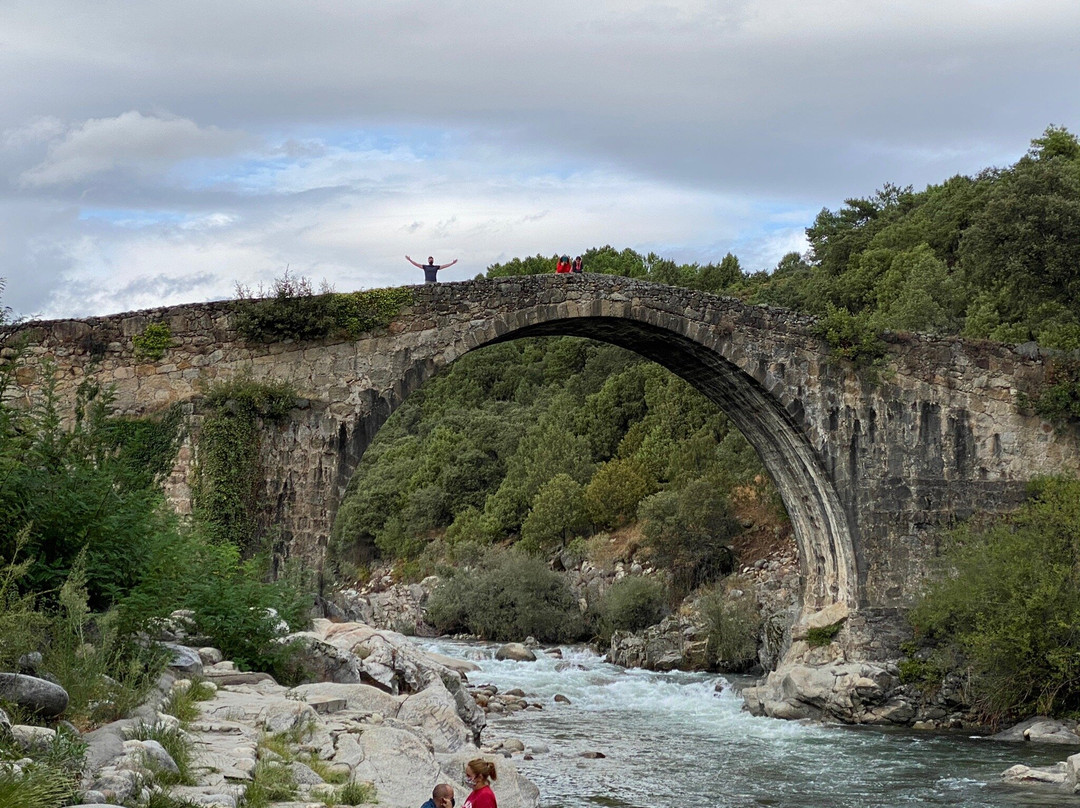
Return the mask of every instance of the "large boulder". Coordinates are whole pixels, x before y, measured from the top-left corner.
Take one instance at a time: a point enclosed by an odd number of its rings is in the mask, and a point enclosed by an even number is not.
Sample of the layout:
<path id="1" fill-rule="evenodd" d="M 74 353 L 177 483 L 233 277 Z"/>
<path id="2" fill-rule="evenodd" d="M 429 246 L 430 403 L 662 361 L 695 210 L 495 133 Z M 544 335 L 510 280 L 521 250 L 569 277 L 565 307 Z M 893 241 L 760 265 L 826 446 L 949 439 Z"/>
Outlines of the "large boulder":
<path id="1" fill-rule="evenodd" d="M 461 674 L 426 653 L 402 635 L 392 631 L 378 630 L 359 623 L 333 623 L 327 620 L 315 620 L 311 631 L 291 635 L 283 641 L 299 640 L 304 648 L 305 666 L 335 672 L 332 680 L 342 683 L 364 683 L 376 686 L 393 696 L 420 693 L 438 682 L 448 693 L 460 718 L 477 744 L 486 720 L 483 710 L 478 707 L 469 694 Z"/>
<path id="2" fill-rule="evenodd" d="M 0 673 L 0 699 L 16 705 L 21 708 L 46 718 L 54 718 L 62 714 L 67 707 L 69 700 L 68 693 L 61 686 L 40 678 L 14 673 Z"/>
<path id="3" fill-rule="evenodd" d="M 177 673 L 189 676 L 200 676 L 203 672 L 203 662 L 198 649 L 170 642 L 164 642 L 160 644 L 171 654 L 167 667 Z"/>
<path id="4" fill-rule="evenodd" d="M 1057 720 L 1042 716 L 1035 716 L 993 736 L 993 740 L 1021 742 L 1080 745 L 1080 736 L 1077 722 Z"/>
<path id="5" fill-rule="evenodd" d="M 435 682 L 427 688 L 419 693 L 408 696 L 402 703 L 396 717 L 409 726 L 416 727 L 431 740 L 435 752 L 455 752 L 467 746 L 472 739 L 472 734 L 457 714 L 457 707 L 452 696 L 440 682 Z"/>
<path id="6" fill-rule="evenodd" d="M 788 719 L 805 719 L 828 720 L 852 724 L 890 725 L 908 725 L 915 717 L 917 711 L 900 686 L 898 675 L 893 667 L 864 662 L 838 662 L 824 665 L 787 664 L 769 674 L 763 684 L 744 689 L 742 694 L 747 708 L 753 714 Z"/>
<path id="7" fill-rule="evenodd" d="M 657 624 L 639 632 L 617 631 L 612 636 L 607 661 L 625 667 L 634 667 L 657 671 L 684 670 L 707 670 L 710 664 L 708 651 L 707 628 L 698 620 L 680 615 L 670 615 Z"/>
<path id="8" fill-rule="evenodd" d="M 525 645 L 521 643 L 512 642 L 503 645 L 496 651 L 495 658 L 499 660 L 524 661 L 536 661 L 536 654 Z"/>

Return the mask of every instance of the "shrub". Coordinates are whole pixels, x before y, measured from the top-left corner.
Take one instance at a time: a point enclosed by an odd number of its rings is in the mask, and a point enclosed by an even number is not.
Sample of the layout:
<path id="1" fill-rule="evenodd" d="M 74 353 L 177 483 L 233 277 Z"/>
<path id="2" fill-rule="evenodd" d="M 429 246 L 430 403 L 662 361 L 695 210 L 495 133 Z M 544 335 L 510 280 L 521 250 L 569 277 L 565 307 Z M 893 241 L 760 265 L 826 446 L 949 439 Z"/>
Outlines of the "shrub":
<path id="1" fill-rule="evenodd" d="M 1022 408 L 1031 408 L 1040 416 L 1060 426 L 1072 422 L 1080 422 L 1080 359 L 1058 359 L 1053 360 L 1048 369 L 1045 384 L 1040 391 L 1029 396 L 1021 395 L 1019 402 Z"/>
<path id="2" fill-rule="evenodd" d="M 752 668 L 757 661 L 758 636 L 761 628 L 760 616 L 751 596 L 734 598 L 719 585 L 705 594 L 699 602 L 698 607 L 708 629 L 708 639 L 710 663 L 722 671 L 739 672 Z"/>
<path id="3" fill-rule="evenodd" d="M 850 361 L 860 365 L 869 364 L 884 355 L 885 347 L 871 321 L 871 312 L 866 310 L 853 314 L 846 309 L 837 307 L 830 303 L 827 308 L 827 313 L 815 323 L 812 330 L 815 335 L 825 340 L 829 347 L 831 358 Z"/>
<path id="4" fill-rule="evenodd" d="M 442 633 L 466 631 L 491 640 L 520 640 L 530 635 L 543 642 L 564 642 L 583 637 L 584 627 L 575 599 L 563 577 L 547 568 L 542 561 L 514 551 L 490 551 L 480 567 L 460 571 L 437 588 L 429 601 L 428 620 Z"/>
<path id="5" fill-rule="evenodd" d="M 140 359 L 155 361 L 161 359 L 172 343 L 172 335 L 169 326 L 164 323 L 152 323 L 146 326 L 142 333 L 132 338 L 135 356 Z"/>
<path id="6" fill-rule="evenodd" d="M 1080 481 L 1052 477 L 1032 483 L 1029 502 L 1008 517 L 963 525 L 947 536 L 939 575 L 909 615 L 919 641 L 935 650 L 935 659 L 960 660 L 970 675 L 969 686 L 974 706 L 990 721 L 1031 714 L 1068 715 L 1080 710 L 1080 573 Z"/>
<path id="7" fill-rule="evenodd" d="M 272 802 L 292 800 L 298 793 L 298 786 L 290 768 L 279 762 L 264 759 L 258 761 L 254 769 L 252 781 L 247 787 L 244 794 L 244 808 L 267 808 Z"/>
<path id="8" fill-rule="evenodd" d="M 843 625 L 840 621 L 826 626 L 810 628 L 807 632 L 806 641 L 811 648 L 823 647 L 829 645 L 838 634 Z"/>
<path id="9" fill-rule="evenodd" d="M 377 794 L 373 783 L 362 783 L 352 782 L 341 786 L 335 795 L 338 805 L 365 805 L 368 803 L 374 803 L 377 798 Z"/>
<path id="10" fill-rule="evenodd" d="M 256 300 L 248 290 L 238 288 L 239 298 L 233 322 L 238 332 L 249 340 L 270 342 L 283 339 L 314 340 L 330 337 L 355 338 L 368 331 L 389 324 L 412 299 L 412 292 L 404 288 L 377 289 L 350 293 L 334 293 L 328 288 L 315 295 L 309 279 L 292 277 L 287 270 L 282 277 L 275 280 L 272 287 L 272 297 Z"/>
<path id="11" fill-rule="evenodd" d="M 49 622 L 49 641 L 44 648 L 42 668 L 58 681 L 70 695 L 65 715 L 80 728 L 89 728 L 121 718 L 144 701 L 166 664 L 166 655 L 158 646 L 144 647 L 119 629 L 118 615 L 114 612 L 95 618 L 89 612 L 85 568 L 81 554 L 59 593 L 58 609 Z"/>
<path id="12" fill-rule="evenodd" d="M 186 725 L 198 718 L 200 714 L 196 704 L 213 698 L 214 692 L 209 684 L 203 681 L 195 680 L 187 687 L 173 689 L 162 705 L 161 712 L 176 717 L 182 725 Z"/>
<path id="13" fill-rule="evenodd" d="M 599 641 L 606 645 L 616 630 L 637 631 L 658 623 L 667 613 L 667 595 L 664 585 L 656 579 L 639 576 L 627 576 L 613 583 L 604 595 L 598 609 L 599 615 L 597 630 Z"/>

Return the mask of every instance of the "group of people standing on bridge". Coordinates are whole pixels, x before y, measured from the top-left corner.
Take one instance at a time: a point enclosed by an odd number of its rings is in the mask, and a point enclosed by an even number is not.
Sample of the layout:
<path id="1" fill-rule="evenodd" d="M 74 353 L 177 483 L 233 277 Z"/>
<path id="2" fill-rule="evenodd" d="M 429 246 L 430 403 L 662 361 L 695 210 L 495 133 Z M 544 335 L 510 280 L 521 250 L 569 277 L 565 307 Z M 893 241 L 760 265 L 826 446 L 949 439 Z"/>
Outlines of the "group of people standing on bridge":
<path id="1" fill-rule="evenodd" d="M 563 255 L 557 262 L 555 272 L 557 274 L 577 274 L 583 272 L 583 261 L 581 256 L 577 256 L 572 262 L 568 255 Z"/>
<path id="2" fill-rule="evenodd" d="M 437 272 L 456 264 L 458 258 L 446 264 L 436 265 L 433 257 L 429 255 L 427 265 L 415 261 L 406 254 L 406 259 L 412 264 L 424 271 L 425 279 L 425 284 L 432 284 L 437 283 Z M 555 274 L 579 274 L 583 272 L 583 260 L 580 255 L 572 260 L 567 254 L 556 259 Z"/>

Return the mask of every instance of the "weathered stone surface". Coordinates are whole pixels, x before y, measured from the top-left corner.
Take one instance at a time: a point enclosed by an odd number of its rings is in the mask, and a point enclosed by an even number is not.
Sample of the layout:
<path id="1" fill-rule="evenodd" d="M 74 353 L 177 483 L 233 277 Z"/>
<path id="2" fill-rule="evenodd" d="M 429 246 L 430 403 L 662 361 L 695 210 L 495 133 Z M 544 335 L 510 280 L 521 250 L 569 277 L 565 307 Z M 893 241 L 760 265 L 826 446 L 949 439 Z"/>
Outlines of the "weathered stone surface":
<path id="1" fill-rule="evenodd" d="M 1025 741 L 1039 743 L 1064 744 L 1080 745 L 1080 737 L 1077 722 L 1052 719 L 1044 716 L 1035 716 L 993 736 L 994 740 L 1007 741 Z"/>
<path id="2" fill-rule="evenodd" d="M 201 675 L 203 671 L 203 662 L 198 649 L 170 642 L 160 643 L 172 656 L 167 666 L 178 673 L 186 675 Z"/>
<path id="3" fill-rule="evenodd" d="M 868 663 L 838 663 L 824 665 L 786 664 L 770 674 L 761 685 L 744 689 L 742 693 L 747 708 L 752 714 L 788 719 L 804 719 L 827 720 L 856 724 L 908 724 L 916 717 L 915 705 L 903 696 L 895 670 Z"/>
<path id="4" fill-rule="evenodd" d="M 466 746 L 472 739 L 473 735 L 458 716 L 455 702 L 452 696 L 440 682 L 434 682 L 419 693 L 408 696 L 401 704 L 396 717 L 405 724 L 419 728 L 432 741 L 434 752 L 455 752 Z"/>
<path id="5" fill-rule="evenodd" d="M 61 686 L 40 678 L 13 673 L 0 673 L 0 698 L 29 711 L 45 717 L 57 717 L 67 708 L 69 697 L 67 693 Z"/>
<path id="6" fill-rule="evenodd" d="M 1066 783 L 1067 775 L 1064 764 L 1057 764 L 1053 767 L 1029 767 L 1018 763 L 1001 774 L 1003 782 L 1008 783 L 1025 785 L 1034 783 L 1056 785 L 1062 785 Z"/>
<path id="7" fill-rule="evenodd" d="M 448 693 L 456 714 L 476 742 L 485 723 L 484 713 L 474 702 L 463 682 L 461 674 L 440 663 L 416 647 L 405 637 L 395 632 L 379 630 L 357 623 L 332 623 L 327 620 L 315 620 L 312 631 L 289 636 L 302 639 L 309 653 L 315 657 L 314 667 L 336 672 L 349 671 L 354 683 L 364 682 L 382 688 L 391 695 L 419 693 L 436 684 Z M 329 664 L 320 660 L 333 660 Z"/>
<path id="8" fill-rule="evenodd" d="M 325 682 L 297 686 L 288 691 L 289 697 L 312 703 L 326 699 L 344 699 L 346 709 L 356 712 L 367 713 L 379 713 L 385 715 L 395 716 L 403 698 L 393 696 L 374 686 L 360 683 L 342 683 Z"/>
<path id="9" fill-rule="evenodd" d="M 35 726 L 14 724 L 10 729 L 12 740 L 24 750 L 41 752 L 48 749 L 56 736 L 56 731 L 50 728 Z"/>
<path id="10" fill-rule="evenodd" d="M 514 642 L 502 645 L 497 651 L 495 657 L 498 660 L 529 661 L 535 661 L 536 657 L 535 653 L 523 644 Z"/>
<path id="11" fill-rule="evenodd" d="M 627 347 L 676 371 L 719 405 L 761 455 L 787 506 L 804 566 L 803 604 L 812 611 L 840 602 L 859 609 L 893 609 L 908 605 L 923 575 L 933 527 L 976 512 L 1000 512 L 1019 503 L 1031 476 L 1075 472 L 1080 462 L 1075 432 L 1059 432 L 1016 406 L 1018 393 L 1037 391 L 1048 375 L 1047 357 L 1039 350 L 900 334 L 890 334 L 884 372 L 873 382 L 848 365 L 828 360 L 828 347 L 813 334 L 811 317 L 698 292 L 612 276 L 588 275 L 566 284 L 562 278 L 535 276 L 416 287 L 412 303 L 391 326 L 343 341 L 248 343 L 233 328 L 234 300 L 73 321 L 29 323 L 14 328 L 4 344 L 26 339 L 26 354 L 11 398 L 30 401 L 41 393 L 41 363 L 55 361 L 58 396 L 71 399 L 83 379 L 114 385 L 121 414 L 140 415 L 179 402 L 198 402 L 199 385 L 250 370 L 259 378 L 282 378 L 296 384 L 306 404 L 263 442 L 264 498 L 281 516 L 291 555 L 319 559 L 347 481 L 378 428 L 410 392 L 465 352 L 497 340 L 560 334 L 595 337 Z M 160 362 L 137 361 L 131 338 L 157 320 L 169 323 L 174 342 Z M 190 509 L 191 443 L 185 445 L 168 485 L 177 509 Z M 866 658 L 888 659 L 896 649 L 864 644 Z M 200 416 L 193 405 L 192 437 L 197 441 Z M 85 334 L 95 335 L 93 352 L 86 345 Z"/>

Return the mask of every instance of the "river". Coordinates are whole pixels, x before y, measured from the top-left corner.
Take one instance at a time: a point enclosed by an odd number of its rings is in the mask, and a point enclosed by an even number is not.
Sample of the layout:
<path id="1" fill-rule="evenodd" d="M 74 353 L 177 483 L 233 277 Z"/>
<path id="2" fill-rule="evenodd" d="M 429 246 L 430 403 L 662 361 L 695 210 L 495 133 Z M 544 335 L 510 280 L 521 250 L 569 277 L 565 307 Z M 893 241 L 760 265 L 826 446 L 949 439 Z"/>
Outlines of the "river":
<path id="1" fill-rule="evenodd" d="M 540 787 L 542 808 L 657 808 L 714 808 L 718 806 L 784 806 L 788 808 L 865 808 L 933 805 L 979 808 L 1003 806 L 1080 806 L 1080 799 L 1051 789 L 1019 788 L 998 783 L 1000 773 L 1013 764 L 1050 765 L 1077 751 L 1071 747 L 996 742 L 961 732 L 935 733 L 817 725 L 754 717 L 745 712 L 734 689 L 750 680 L 711 674 L 628 670 L 604 663 L 602 657 L 582 647 L 562 647 L 564 668 L 554 656 L 540 655 L 536 663 L 499 662 L 493 658 L 497 645 L 440 640 L 419 642 L 427 649 L 477 662 L 483 670 L 469 675 L 470 684 L 494 683 L 502 692 L 517 686 L 545 707 L 542 712 L 520 712 L 504 717 L 490 716 L 484 739 L 513 737 L 550 748 L 530 762 L 515 755 L 515 766 Z M 603 759 L 584 759 L 582 752 L 602 751 Z M 556 693 L 570 698 L 570 704 L 554 703 Z"/>

